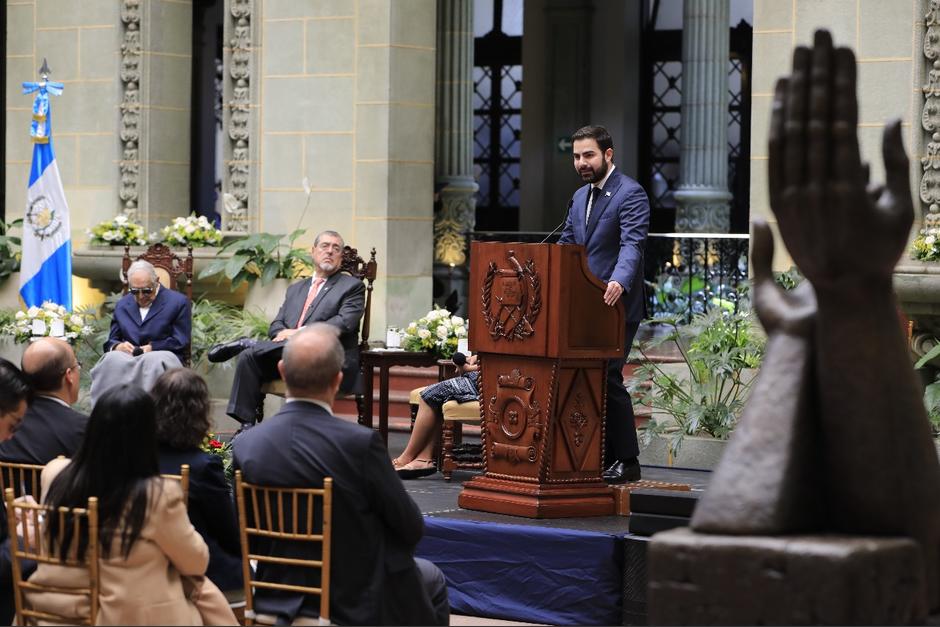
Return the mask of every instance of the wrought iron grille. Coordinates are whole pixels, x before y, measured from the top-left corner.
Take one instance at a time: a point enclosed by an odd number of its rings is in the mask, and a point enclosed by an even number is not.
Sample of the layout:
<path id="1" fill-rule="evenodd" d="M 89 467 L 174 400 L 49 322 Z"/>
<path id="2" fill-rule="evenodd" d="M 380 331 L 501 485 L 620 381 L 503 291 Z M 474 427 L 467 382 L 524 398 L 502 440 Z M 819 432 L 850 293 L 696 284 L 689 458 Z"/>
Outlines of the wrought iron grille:
<path id="1" fill-rule="evenodd" d="M 651 230 L 658 232 L 668 232 L 674 229 L 676 208 L 673 193 L 679 182 L 681 119 L 682 66 L 681 57 L 682 32 L 678 30 L 654 30 L 646 33 L 645 53 L 647 70 L 645 81 L 648 96 L 641 126 L 641 158 L 645 177 L 643 184 L 650 198 L 651 210 Z M 749 210 L 750 78 L 752 29 L 743 21 L 730 30 L 728 131 L 729 189 L 733 195 L 731 217 L 732 232 L 747 232 Z"/>
<path id="2" fill-rule="evenodd" d="M 694 315 L 707 312 L 716 307 L 737 311 L 741 300 L 746 294 L 743 288 L 747 280 L 749 239 L 747 235 L 706 234 L 702 235 L 668 234 L 651 234 L 646 245 L 646 280 L 649 317 L 678 317 L 689 323 Z"/>
<path id="3" fill-rule="evenodd" d="M 511 36 L 502 32 L 503 0 L 495 0 L 492 5 L 492 30 L 475 40 L 473 105 L 474 111 L 474 172 L 479 187 L 476 206 L 476 223 L 482 229 L 511 230 L 518 229 L 522 114 L 522 87 L 521 36 Z"/>

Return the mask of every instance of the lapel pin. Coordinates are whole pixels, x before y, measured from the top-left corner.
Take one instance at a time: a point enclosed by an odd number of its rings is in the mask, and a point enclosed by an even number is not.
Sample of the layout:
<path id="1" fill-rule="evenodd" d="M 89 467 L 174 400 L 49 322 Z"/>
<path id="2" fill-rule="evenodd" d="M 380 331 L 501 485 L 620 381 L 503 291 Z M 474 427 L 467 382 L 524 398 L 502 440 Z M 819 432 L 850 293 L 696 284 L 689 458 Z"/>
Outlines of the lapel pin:
<path id="1" fill-rule="evenodd" d="M 607 191 L 609 192 L 606 192 L 606 197 L 610 197 L 611 196 L 611 192 Z"/>

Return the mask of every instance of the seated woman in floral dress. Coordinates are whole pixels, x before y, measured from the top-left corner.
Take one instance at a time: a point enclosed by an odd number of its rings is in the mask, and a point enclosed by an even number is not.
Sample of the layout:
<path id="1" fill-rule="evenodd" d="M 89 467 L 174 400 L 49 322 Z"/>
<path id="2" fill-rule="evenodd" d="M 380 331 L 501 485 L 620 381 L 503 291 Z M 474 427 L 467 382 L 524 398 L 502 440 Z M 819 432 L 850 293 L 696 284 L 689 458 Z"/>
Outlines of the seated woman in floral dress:
<path id="1" fill-rule="evenodd" d="M 434 455 L 435 444 L 443 422 L 442 407 L 445 402 L 453 400 L 461 403 L 478 400 L 477 380 L 479 366 L 476 356 L 466 357 L 466 362 L 457 366 L 459 376 L 428 386 L 421 392 L 414 427 L 410 438 L 402 454 L 391 461 L 401 479 L 411 479 L 431 475 L 437 471 Z M 462 360 L 455 359 L 455 363 Z"/>

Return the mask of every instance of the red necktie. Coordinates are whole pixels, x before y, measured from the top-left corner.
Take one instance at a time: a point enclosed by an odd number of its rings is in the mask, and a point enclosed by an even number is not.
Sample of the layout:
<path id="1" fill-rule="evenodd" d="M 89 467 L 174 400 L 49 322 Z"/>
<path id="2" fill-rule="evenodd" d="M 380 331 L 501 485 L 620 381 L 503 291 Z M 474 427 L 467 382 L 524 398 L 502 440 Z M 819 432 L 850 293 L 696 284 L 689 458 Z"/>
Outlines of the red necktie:
<path id="1" fill-rule="evenodd" d="M 320 288 L 325 281 L 323 278 L 318 278 L 313 281 L 313 284 L 309 292 L 296 327 L 298 329 L 302 327 L 305 318 L 310 306 L 318 294 Z"/>

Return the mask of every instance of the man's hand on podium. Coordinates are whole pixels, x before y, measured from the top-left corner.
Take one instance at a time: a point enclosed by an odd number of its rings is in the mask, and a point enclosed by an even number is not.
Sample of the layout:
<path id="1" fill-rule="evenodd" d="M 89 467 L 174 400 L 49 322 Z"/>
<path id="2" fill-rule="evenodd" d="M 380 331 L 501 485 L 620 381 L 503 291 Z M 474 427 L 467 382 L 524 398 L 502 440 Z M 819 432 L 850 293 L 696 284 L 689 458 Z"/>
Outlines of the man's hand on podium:
<path id="1" fill-rule="evenodd" d="M 614 306 L 623 293 L 623 287 L 616 281 L 611 281 L 607 283 L 607 288 L 604 295 L 604 302 L 609 306 Z"/>

